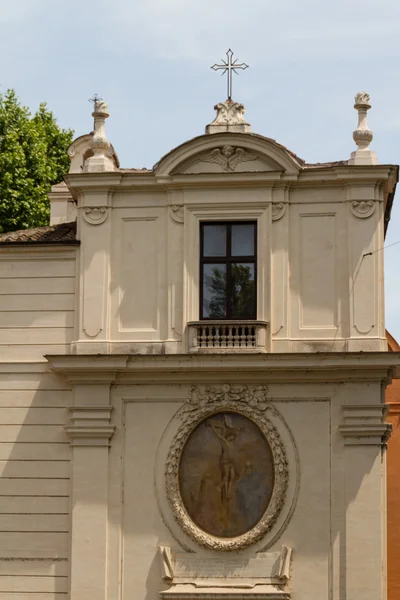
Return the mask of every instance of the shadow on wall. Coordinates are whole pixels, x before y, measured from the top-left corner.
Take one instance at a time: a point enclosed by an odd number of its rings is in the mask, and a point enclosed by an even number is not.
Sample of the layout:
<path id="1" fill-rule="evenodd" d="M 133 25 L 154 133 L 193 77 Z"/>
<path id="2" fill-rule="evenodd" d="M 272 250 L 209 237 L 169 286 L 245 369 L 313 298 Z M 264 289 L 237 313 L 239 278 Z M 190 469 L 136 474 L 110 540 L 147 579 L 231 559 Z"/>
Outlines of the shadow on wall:
<path id="1" fill-rule="evenodd" d="M 393 428 L 391 437 L 388 443 L 387 464 L 387 533 L 388 555 L 388 600 L 400 600 L 400 573 L 399 569 L 400 555 L 400 521 L 399 517 L 400 497 L 400 480 L 399 476 L 400 454 L 400 380 L 394 380 L 386 389 L 386 401 L 389 406 L 389 410 L 387 420 L 391 423 Z M 394 352 L 400 352 L 400 346 L 392 336 L 387 332 L 389 351 Z"/>

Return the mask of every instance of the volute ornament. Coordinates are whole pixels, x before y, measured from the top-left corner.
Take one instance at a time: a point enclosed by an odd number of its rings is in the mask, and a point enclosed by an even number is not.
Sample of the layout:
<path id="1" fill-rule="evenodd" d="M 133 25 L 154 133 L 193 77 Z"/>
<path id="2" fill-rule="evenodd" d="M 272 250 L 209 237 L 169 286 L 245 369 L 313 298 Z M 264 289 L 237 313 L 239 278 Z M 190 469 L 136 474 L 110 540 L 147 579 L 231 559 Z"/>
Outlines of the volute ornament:
<path id="1" fill-rule="evenodd" d="M 273 203 L 272 204 L 272 221 L 276 221 L 282 218 L 285 212 L 286 208 L 286 204 L 282 202 L 275 202 Z"/>
<path id="2" fill-rule="evenodd" d="M 109 208 L 104 206 L 100 207 L 85 207 L 83 210 L 83 215 L 84 219 L 88 224 L 93 225 L 99 225 L 105 222 L 107 218 Z"/>
<path id="3" fill-rule="evenodd" d="M 244 105 L 231 99 L 228 99 L 223 102 L 218 103 L 214 107 L 217 113 L 215 119 L 210 124 L 206 126 L 206 133 L 208 134 L 219 133 L 224 131 L 241 132 L 247 133 L 252 131 L 250 125 L 244 117 L 245 109 Z"/>
<path id="4" fill-rule="evenodd" d="M 172 205 L 170 208 L 170 213 L 171 217 L 176 223 L 181 224 L 184 222 L 184 209 L 183 205 Z"/>
<path id="5" fill-rule="evenodd" d="M 289 479 L 288 461 L 283 443 L 276 428 L 267 416 L 276 412 L 268 398 L 266 386 L 231 385 L 227 384 L 219 386 L 191 387 L 189 398 L 179 413 L 181 423 L 169 449 L 165 467 L 165 490 L 175 519 L 185 533 L 201 546 L 209 549 L 223 551 L 237 551 L 257 542 L 273 527 L 284 505 Z M 219 459 L 213 461 L 214 475 L 222 476 L 220 485 L 213 487 L 215 493 L 225 497 L 229 511 L 224 513 L 224 518 L 228 519 L 237 514 L 238 504 L 231 506 L 238 493 L 238 485 L 251 485 L 248 481 L 259 481 L 257 473 L 258 465 L 252 465 L 243 453 L 249 438 L 242 438 L 244 445 L 240 446 L 240 436 L 247 436 L 247 431 L 234 425 L 233 421 L 247 426 L 252 436 L 257 430 L 257 443 L 268 448 L 273 476 L 269 500 L 254 525 L 237 535 L 218 535 L 208 532 L 197 524 L 194 516 L 190 515 L 183 498 L 188 496 L 189 491 L 181 487 L 185 471 L 191 473 L 190 467 L 181 462 L 188 455 L 193 462 L 191 443 L 202 427 L 212 439 L 215 448 L 221 446 Z M 250 471 L 250 477 L 242 481 L 233 460 L 237 460 L 245 461 L 245 469 Z M 198 499 L 200 499 L 203 482 L 210 484 L 210 473 L 205 471 L 200 483 Z M 211 510 L 209 505 L 198 510 L 201 516 L 205 510 Z M 247 497 L 251 501 L 253 497 L 250 492 Z M 206 502 L 212 502 L 205 493 Z M 204 456 L 211 452 L 209 446 Z M 244 489 L 251 492 L 253 488 L 249 487 Z M 202 472 L 199 465 L 197 472 Z"/>
<path id="6" fill-rule="evenodd" d="M 376 202 L 372 200 L 365 201 L 364 200 L 360 201 L 351 201 L 351 211 L 353 215 L 359 218 L 365 219 L 371 216 L 375 211 Z"/>

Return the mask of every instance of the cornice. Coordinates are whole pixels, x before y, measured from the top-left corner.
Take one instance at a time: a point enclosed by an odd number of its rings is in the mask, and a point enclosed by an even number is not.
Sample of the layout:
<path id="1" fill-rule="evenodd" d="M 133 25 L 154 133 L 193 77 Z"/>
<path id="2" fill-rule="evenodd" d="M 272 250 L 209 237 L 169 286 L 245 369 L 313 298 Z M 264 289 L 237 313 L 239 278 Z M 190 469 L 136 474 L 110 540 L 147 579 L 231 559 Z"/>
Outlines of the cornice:
<path id="1" fill-rule="evenodd" d="M 314 169 L 304 169 L 297 173 L 281 171 L 222 173 L 186 174 L 171 175 L 167 174 L 159 175 L 153 171 L 145 172 L 136 172 L 72 173 L 65 176 L 65 180 L 74 199 L 80 194 L 88 192 L 120 191 L 156 189 L 160 191 L 218 187 L 272 187 L 286 185 L 301 189 L 308 187 L 341 187 L 349 185 L 373 185 L 397 180 L 397 167 L 390 165 L 379 165 L 374 167 L 352 166 L 319 167 Z"/>
<path id="2" fill-rule="evenodd" d="M 180 355 L 50 355 L 46 357 L 54 371 L 65 374 L 72 383 L 95 383 L 107 376 L 117 383 L 132 380 L 137 382 L 152 379 L 160 381 L 174 381 L 189 382 L 198 377 L 200 381 L 205 374 L 212 381 L 226 380 L 227 374 L 232 381 L 249 378 L 262 381 L 279 382 L 292 382 L 380 381 L 386 384 L 394 377 L 400 378 L 400 353 L 386 352 L 375 353 L 338 353 L 314 354 L 296 353 L 278 354 Z"/>
<path id="3" fill-rule="evenodd" d="M 45 260 L 58 260 L 62 259 L 71 260 L 76 260 L 77 247 L 80 242 L 72 241 L 73 243 L 69 242 L 55 243 L 45 243 L 35 242 L 31 243 L 23 242 L 19 243 L 13 242 L 8 245 L 0 244 L 0 260 L 26 260 L 26 253 L 28 250 L 31 257 L 39 258 Z M 49 253 L 49 248 L 51 248 L 51 253 Z"/>

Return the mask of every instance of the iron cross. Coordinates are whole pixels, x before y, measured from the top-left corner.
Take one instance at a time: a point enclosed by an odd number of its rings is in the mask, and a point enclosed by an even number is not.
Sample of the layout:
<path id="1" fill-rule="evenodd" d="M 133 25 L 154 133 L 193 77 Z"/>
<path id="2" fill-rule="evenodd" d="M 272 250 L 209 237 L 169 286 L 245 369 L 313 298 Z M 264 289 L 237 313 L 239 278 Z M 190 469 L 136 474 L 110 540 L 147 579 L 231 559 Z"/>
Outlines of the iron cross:
<path id="1" fill-rule="evenodd" d="M 100 97 L 99 97 L 97 93 L 95 93 L 92 98 L 89 99 L 89 102 L 93 103 L 94 105 L 99 101 L 104 100 Z"/>
<path id="2" fill-rule="evenodd" d="M 232 72 L 238 75 L 237 69 L 244 70 L 250 66 L 244 63 L 237 63 L 238 59 L 232 60 L 233 56 L 233 53 L 231 49 L 228 49 L 227 53 L 226 51 L 227 61 L 221 59 L 223 64 L 214 64 L 211 68 L 216 71 L 219 70 L 223 70 L 222 75 L 227 74 L 227 91 L 228 99 L 231 100 L 232 98 Z"/>

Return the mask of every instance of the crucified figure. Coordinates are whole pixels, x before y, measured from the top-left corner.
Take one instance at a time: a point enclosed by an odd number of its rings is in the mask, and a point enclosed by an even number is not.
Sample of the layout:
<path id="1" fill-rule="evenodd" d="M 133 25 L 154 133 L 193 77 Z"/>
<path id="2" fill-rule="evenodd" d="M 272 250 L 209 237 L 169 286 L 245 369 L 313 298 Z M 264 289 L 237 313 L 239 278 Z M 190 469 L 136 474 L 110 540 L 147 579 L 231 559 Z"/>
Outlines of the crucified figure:
<path id="1" fill-rule="evenodd" d="M 232 422 L 228 415 L 223 415 L 222 421 L 209 421 L 210 425 L 214 433 L 217 437 L 221 446 L 220 462 L 221 476 L 221 500 L 223 505 L 226 505 L 232 497 L 232 489 L 238 477 L 235 467 L 235 442 L 237 437 L 244 429 L 233 426 Z"/>

